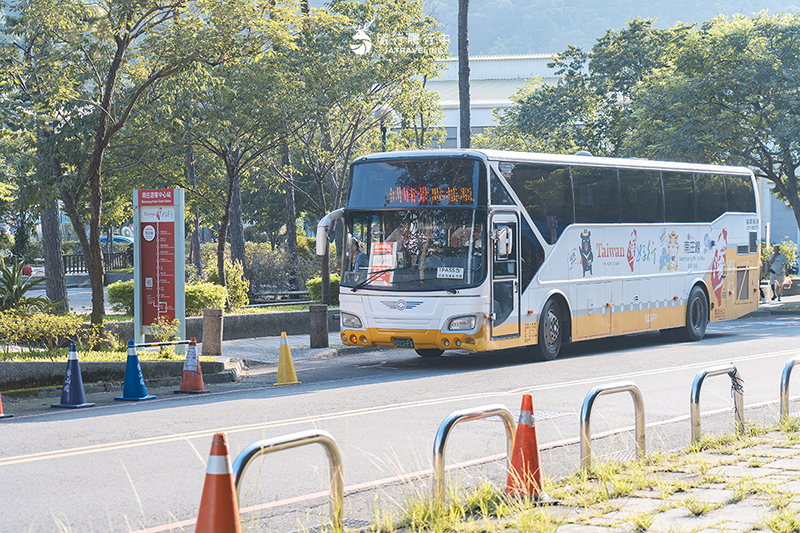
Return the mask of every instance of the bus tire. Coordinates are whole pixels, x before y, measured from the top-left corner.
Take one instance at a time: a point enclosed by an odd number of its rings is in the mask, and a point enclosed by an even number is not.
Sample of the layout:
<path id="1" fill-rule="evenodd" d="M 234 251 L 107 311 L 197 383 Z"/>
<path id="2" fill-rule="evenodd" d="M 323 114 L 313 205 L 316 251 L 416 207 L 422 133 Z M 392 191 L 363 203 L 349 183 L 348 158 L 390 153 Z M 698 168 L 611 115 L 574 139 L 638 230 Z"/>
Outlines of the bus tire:
<path id="1" fill-rule="evenodd" d="M 564 338 L 566 322 L 564 319 L 564 314 L 558 301 L 554 299 L 549 299 L 545 305 L 540 318 L 538 340 L 535 350 L 536 353 L 541 360 L 555 360 L 559 354 Z"/>
<path id="2" fill-rule="evenodd" d="M 443 354 L 443 350 L 439 349 L 415 349 L 416 353 L 421 357 L 426 358 L 433 358 L 441 356 Z"/>
<path id="3" fill-rule="evenodd" d="M 705 293 L 698 285 L 691 289 L 687 302 L 686 313 L 686 325 L 678 330 L 678 339 L 684 341 L 698 341 L 702 339 L 706 331 L 708 323 L 709 304 Z"/>

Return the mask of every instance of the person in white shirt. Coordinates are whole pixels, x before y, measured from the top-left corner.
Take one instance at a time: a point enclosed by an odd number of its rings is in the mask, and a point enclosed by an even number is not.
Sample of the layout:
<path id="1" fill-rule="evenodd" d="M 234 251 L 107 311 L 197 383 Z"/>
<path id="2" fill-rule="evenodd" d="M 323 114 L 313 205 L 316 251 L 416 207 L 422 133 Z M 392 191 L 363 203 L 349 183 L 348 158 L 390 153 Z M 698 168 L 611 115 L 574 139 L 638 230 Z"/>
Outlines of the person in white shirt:
<path id="1" fill-rule="evenodd" d="M 771 300 L 776 300 L 781 301 L 786 270 L 788 263 L 786 256 L 780 252 L 780 246 L 775 244 L 773 254 L 769 260 L 768 263 L 770 271 L 770 283 L 773 293 Z"/>

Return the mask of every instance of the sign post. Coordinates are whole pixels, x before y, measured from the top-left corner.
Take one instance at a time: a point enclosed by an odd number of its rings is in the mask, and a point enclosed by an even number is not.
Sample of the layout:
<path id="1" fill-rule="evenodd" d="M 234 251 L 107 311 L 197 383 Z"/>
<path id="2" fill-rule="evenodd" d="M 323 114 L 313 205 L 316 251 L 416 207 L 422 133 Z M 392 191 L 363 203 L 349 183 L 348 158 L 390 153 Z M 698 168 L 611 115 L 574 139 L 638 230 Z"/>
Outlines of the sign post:
<path id="1" fill-rule="evenodd" d="M 161 319 L 170 321 L 179 320 L 178 337 L 184 340 L 186 335 L 185 314 L 185 263 L 184 232 L 184 191 L 180 189 L 148 189 L 133 191 L 134 222 L 134 336 L 137 343 L 144 342 L 144 335 L 152 330 L 150 326 Z M 177 347 L 182 350 L 183 345 Z"/>

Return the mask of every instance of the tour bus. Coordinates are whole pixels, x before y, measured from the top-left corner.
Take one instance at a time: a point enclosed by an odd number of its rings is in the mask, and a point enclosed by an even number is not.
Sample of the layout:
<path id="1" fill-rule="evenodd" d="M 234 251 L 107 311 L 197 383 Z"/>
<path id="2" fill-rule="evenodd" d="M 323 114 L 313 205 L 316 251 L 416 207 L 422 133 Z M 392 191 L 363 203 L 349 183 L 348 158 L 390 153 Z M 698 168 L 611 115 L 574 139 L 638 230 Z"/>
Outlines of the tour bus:
<path id="1" fill-rule="evenodd" d="M 760 210 L 753 173 L 746 168 L 597 157 L 584 152 L 574 156 L 485 150 L 434 150 L 374 154 L 357 159 L 351 166 L 351 183 L 345 208 L 326 215 L 318 226 L 318 253 L 325 253 L 334 220 L 342 219 L 344 230 L 340 286 L 341 340 L 348 345 L 412 348 L 422 357 L 438 357 L 446 350 L 485 351 L 524 347 L 540 358 L 554 360 L 565 343 L 617 335 L 659 330 L 669 340 L 701 340 L 709 322 L 734 319 L 756 309 L 759 302 Z"/>

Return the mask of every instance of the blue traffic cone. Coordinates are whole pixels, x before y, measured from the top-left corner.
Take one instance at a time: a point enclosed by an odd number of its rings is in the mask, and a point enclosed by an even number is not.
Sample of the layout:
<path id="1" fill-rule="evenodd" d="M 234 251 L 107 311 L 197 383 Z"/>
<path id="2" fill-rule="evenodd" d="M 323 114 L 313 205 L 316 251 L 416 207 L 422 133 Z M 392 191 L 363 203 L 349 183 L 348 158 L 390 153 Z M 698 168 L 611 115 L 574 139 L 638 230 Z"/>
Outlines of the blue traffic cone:
<path id="1" fill-rule="evenodd" d="M 155 395 L 148 395 L 146 389 L 145 383 L 139 359 L 134 344 L 134 340 L 129 340 L 127 350 L 127 359 L 123 391 L 123 397 L 115 397 L 115 400 L 130 401 L 140 401 L 154 399 Z"/>
<path id="2" fill-rule="evenodd" d="M 52 407 L 73 408 L 95 407 L 95 403 L 86 403 L 85 393 L 80 370 L 76 347 L 75 343 L 71 343 L 70 346 L 68 362 L 60 403 L 51 405 Z"/>

